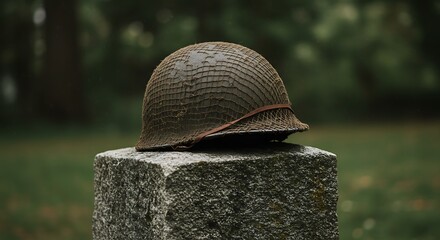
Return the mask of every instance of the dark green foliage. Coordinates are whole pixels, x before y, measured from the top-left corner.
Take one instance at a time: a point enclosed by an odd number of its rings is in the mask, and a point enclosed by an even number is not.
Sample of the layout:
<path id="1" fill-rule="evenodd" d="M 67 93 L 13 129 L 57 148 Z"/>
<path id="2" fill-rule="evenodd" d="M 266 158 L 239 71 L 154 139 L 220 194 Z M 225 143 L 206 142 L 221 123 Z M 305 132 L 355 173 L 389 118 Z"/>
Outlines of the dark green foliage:
<path id="1" fill-rule="evenodd" d="M 147 81 L 153 70 L 163 58 L 179 48 L 198 42 L 209 41 L 228 41 L 238 43 L 253 49 L 265 56 L 279 72 L 288 88 L 295 110 L 306 121 L 346 121 L 364 119 L 403 118 L 414 118 L 438 116 L 435 103 L 440 101 L 439 54 L 439 35 L 435 27 L 440 14 L 439 4 L 432 0 L 422 4 L 418 1 L 275 1 L 217 1 L 178 1 L 174 0 L 158 1 L 105 1 L 77 0 L 79 25 L 78 39 L 82 50 L 83 90 L 94 120 L 99 119 L 99 115 L 108 113 L 109 109 L 99 103 L 113 104 L 128 96 L 141 98 Z M 30 22 L 42 5 L 40 0 L 28 1 L 2 1 L 0 14 L 2 35 L 1 50 L 1 71 L 2 85 L 10 83 L 5 79 L 10 76 L 16 89 L 16 99 L 8 101 L 3 85 L 0 102 L 2 121 L 11 122 L 23 115 L 33 119 L 40 116 L 38 102 L 45 90 L 36 80 L 43 79 L 44 55 L 51 46 L 43 46 L 45 23 L 20 28 L 32 44 L 15 39 L 27 39 L 17 35 L 18 23 Z M 139 116 L 125 116 L 133 119 Z M 111 110 L 117 116 L 117 110 Z"/>

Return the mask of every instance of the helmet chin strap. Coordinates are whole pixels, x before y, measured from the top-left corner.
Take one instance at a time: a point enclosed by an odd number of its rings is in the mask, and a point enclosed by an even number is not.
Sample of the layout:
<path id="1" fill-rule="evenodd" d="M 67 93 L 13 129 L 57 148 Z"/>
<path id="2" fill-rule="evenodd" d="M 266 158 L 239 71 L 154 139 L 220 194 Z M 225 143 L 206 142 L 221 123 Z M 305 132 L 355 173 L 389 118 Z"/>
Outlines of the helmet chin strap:
<path id="1" fill-rule="evenodd" d="M 182 151 L 187 150 L 191 148 L 197 143 L 207 136 L 223 130 L 238 122 L 255 115 L 262 112 L 275 109 L 288 109 L 293 112 L 293 111 L 289 102 L 288 104 L 279 104 L 267 105 L 256 109 L 237 119 L 212 129 L 204 132 L 200 134 L 191 142 L 187 145 L 182 145 L 172 146 L 172 149 L 175 150 Z"/>

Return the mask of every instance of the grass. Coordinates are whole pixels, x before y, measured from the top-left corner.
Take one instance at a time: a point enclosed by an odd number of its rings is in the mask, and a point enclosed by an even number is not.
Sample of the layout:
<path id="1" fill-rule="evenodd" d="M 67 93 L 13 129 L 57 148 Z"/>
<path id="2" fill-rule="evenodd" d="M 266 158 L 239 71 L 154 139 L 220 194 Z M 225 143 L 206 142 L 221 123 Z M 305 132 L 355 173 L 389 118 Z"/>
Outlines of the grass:
<path id="1" fill-rule="evenodd" d="M 440 187 L 439 161 L 440 147 L 440 123 L 436 122 L 429 123 L 412 123 L 369 125 L 358 125 L 334 127 L 319 127 L 299 136 L 292 135 L 288 140 L 308 145 L 317 146 L 338 154 L 338 177 L 340 198 L 338 205 L 338 210 L 341 239 L 440 239 Z"/>
<path id="2" fill-rule="evenodd" d="M 91 239 L 91 216 L 93 208 L 93 160 L 96 153 L 115 148 L 132 145 L 136 140 L 136 136 L 112 132 L 108 133 L 101 131 L 74 130 L 70 129 L 50 132 L 49 133 L 34 129 L 36 133 L 27 138 L 21 133 L 16 136 L 10 134 L 0 139 L 0 239 Z"/>
<path id="3" fill-rule="evenodd" d="M 440 239 L 440 176 L 439 172 L 440 140 L 440 122 L 416 122 L 412 123 L 336 126 L 313 126 L 309 132 L 293 135 L 287 141 L 315 146 L 338 154 L 339 199 L 338 210 L 341 239 Z M 10 131 L 0 135 L 0 239 L 91 239 L 91 216 L 93 208 L 93 159 L 95 154 L 107 150 L 134 145 L 137 139 L 137 133 L 72 128 L 66 129 L 57 129 L 52 126 L 41 129 Z"/>

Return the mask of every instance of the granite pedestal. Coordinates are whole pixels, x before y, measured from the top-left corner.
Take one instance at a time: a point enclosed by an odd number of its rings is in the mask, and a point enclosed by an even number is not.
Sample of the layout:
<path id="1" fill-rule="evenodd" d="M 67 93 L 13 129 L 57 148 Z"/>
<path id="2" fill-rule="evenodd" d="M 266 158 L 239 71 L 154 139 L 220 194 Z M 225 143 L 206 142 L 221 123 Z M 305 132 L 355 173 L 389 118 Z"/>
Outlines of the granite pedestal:
<path id="1" fill-rule="evenodd" d="M 211 150 L 192 152 L 136 152 L 133 147 L 105 152 L 97 155 L 94 162 L 95 182 L 95 203 L 93 217 L 93 239 L 98 240 L 123 239 L 316 239 L 338 239 L 338 223 L 336 211 L 338 197 L 337 184 L 336 155 L 313 147 L 281 143 L 282 144 L 269 144 L 264 147 L 217 151 Z"/>

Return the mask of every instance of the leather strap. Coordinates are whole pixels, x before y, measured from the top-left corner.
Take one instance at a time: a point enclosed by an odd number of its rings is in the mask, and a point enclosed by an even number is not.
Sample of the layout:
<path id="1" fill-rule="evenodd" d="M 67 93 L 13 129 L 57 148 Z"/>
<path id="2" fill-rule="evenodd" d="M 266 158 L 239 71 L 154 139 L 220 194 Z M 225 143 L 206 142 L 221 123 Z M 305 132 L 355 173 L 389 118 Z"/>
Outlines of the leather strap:
<path id="1" fill-rule="evenodd" d="M 175 150 L 186 150 L 192 147 L 197 143 L 201 141 L 204 138 L 209 135 L 223 130 L 238 122 L 255 115 L 262 112 L 274 109 L 288 109 L 292 111 L 290 104 L 274 104 L 272 105 L 267 105 L 256 109 L 237 119 L 230 122 L 224 124 L 220 126 L 204 132 L 198 135 L 191 144 L 187 145 L 183 145 L 175 146 L 171 147 Z"/>

